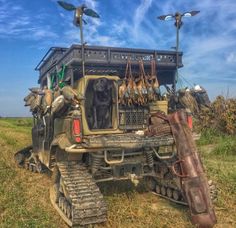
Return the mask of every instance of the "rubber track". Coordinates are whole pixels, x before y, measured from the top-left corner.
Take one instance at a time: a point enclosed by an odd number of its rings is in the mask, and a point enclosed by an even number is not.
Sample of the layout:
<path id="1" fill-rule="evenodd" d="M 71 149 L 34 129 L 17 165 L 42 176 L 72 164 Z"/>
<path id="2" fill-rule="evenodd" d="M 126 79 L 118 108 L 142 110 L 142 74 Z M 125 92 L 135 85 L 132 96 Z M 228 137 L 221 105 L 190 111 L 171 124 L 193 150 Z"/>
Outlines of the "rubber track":
<path id="1" fill-rule="evenodd" d="M 171 185 L 170 186 L 167 182 L 164 184 L 157 184 L 162 182 L 161 181 L 163 182 L 163 180 L 166 181 L 163 179 L 161 180 L 156 178 L 155 183 L 161 187 L 164 186 L 166 188 L 170 188 L 173 192 L 174 190 L 176 191 L 180 194 L 181 198 L 180 196 L 180 200 L 176 200 L 167 196 L 168 195 L 162 195 L 161 193 L 157 193 L 156 190 L 150 191 L 155 195 L 157 195 L 168 200 L 181 205 L 187 206 L 188 204 L 184 201 L 182 193 L 180 190 L 180 189 L 177 188 L 177 186 L 173 188 L 173 184 Z"/>
<path id="2" fill-rule="evenodd" d="M 60 173 L 66 189 L 69 195 L 72 205 L 72 217 L 71 222 L 72 226 L 77 225 L 86 225 L 98 223 L 105 222 L 107 217 L 107 207 L 102 195 L 98 187 L 94 181 L 86 168 L 79 164 L 74 162 L 61 162 L 57 163 Z"/>

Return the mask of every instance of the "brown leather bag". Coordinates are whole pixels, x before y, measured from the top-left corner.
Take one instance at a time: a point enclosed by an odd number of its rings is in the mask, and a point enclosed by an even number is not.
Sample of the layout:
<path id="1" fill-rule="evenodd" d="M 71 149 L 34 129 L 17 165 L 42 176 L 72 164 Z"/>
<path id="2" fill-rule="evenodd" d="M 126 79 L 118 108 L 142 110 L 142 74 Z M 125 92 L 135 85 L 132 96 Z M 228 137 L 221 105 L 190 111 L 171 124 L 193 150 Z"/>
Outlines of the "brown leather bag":
<path id="1" fill-rule="evenodd" d="M 179 161 L 176 162 L 173 166 L 173 172 L 181 178 L 182 191 L 188 203 L 191 215 L 192 223 L 199 227 L 213 227 L 217 222 L 210 196 L 210 192 L 208 182 L 201 162 L 199 157 L 195 143 L 193 139 L 191 130 L 188 126 L 186 119 L 186 113 L 183 111 L 179 111 L 174 113 L 167 116 L 168 121 L 169 121 L 175 142 Z M 175 164 L 179 164 L 182 172 L 178 174 L 175 168 Z"/>

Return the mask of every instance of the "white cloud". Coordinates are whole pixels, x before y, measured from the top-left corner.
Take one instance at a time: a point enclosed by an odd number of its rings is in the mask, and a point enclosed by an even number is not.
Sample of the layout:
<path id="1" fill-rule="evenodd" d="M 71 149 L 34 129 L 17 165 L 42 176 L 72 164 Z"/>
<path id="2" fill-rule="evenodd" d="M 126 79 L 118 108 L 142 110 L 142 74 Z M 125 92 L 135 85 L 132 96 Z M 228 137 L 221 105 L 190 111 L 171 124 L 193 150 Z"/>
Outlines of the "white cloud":
<path id="1" fill-rule="evenodd" d="M 137 32 L 139 31 L 137 31 L 140 25 L 143 21 L 145 17 L 145 15 L 149 9 L 153 1 L 151 0 L 142 0 L 140 5 L 139 5 L 135 11 L 134 18 L 133 23 L 134 21 L 134 31 Z"/>
<path id="2" fill-rule="evenodd" d="M 65 18 L 65 14 L 60 12 L 59 15 L 63 18 Z"/>
<path id="3" fill-rule="evenodd" d="M 236 53 L 235 52 L 231 52 L 231 54 L 230 52 L 226 59 L 227 62 L 230 63 L 236 63 Z"/>
<path id="4" fill-rule="evenodd" d="M 55 38 L 58 36 L 53 32 L 42 29 L 36 29 L 33 34 L 35 38 L 40 39 L 38 40 L 43 39 L 46 37 L 47 38 Z"/>
<path id="5" fill-rule="evenodd" d="M 128 22 L 124 20 L 122 21 L 121 21 L 113 23 L 112 28 L 111 27 L 112 32 L 118 36 L 121 35 L 128 30 L 129 26 Z"/>
<path id="6" fill-rule="evenodd" d="M 4 4 L 0 6 L 0 38 L 11 37 L 12 39 L 16 39 L 20 38 L 23 39 L 38 40 L 48 38 L 53 38 L 57 37 L 56 33 L 54 33 L 49 25 L 41 24 L 38 22 L 40 17 L 41 19 L 45 17 L 38 15 L 33 16 L 19 5 L 16 5 L 10 2 L 5 2 Z"/>
<path id="7" fill-rule="evenodd" d="M 94 0 L 85 0 L 85 2 L 86 6 L 93 9 L 93 10 L 97 10 L 97 5 L 98 5 L 96 1 Z"/>

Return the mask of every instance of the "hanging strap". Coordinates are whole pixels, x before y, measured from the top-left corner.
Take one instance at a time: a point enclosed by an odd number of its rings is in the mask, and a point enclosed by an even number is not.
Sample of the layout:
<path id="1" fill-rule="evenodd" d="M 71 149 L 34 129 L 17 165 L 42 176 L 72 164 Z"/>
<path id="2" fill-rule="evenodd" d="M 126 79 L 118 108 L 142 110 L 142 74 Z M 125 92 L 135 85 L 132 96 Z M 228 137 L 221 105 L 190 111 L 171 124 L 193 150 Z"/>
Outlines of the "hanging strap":
<path id="1" fill-rule="evenodd" d="M 58 84 L 59 88 L 63 88 L 65 86 L 65 82 L 63 81 L 66 67 L 67 66 L 63 64 L 62 67 L 61 71 L 58 72 L 57 75 L 59 83 Z"/>
<path id="2" fill-rule="evenodd" d="M 156 77 L 156 61 L 155 60 L 151 60 L 151 77 L 155 77 L 154 76 Z"/>
<path id="3" fill-rule="evenodd" d="M 145 77 L 144 65 L 142 60 L 140 60 L 139 63 L 140 77 L 140 78 L 143 82 Z"/>
<path id="4" fill-rule="evenodd" d="M 133 80 L 132 70 L 131 67 L 131 62 L 129 58 L 127 61 L 126 69 L 125 76 L 125 78 L 126 80 L 131 79 Z"/>
<path id="5" fill-rule="evenodd" d="M 54 73 L 52 73 L 50 74 L 51 82 L 50 88 L 52 91 L 53 87 L 53 86 L 56 80 L 57 74 L 55 71 Z"/>
<path id="6" fill-rule="evenodd" d="M 159 83 L 157 75 L 156 65 L 156 61 L 157 60 L 153 59 L 151 61 L 151 78 L 149 79 L 154 80 L 151 82 L 156 83 L 158 84 L 158 88 L 159 87 Z"/>

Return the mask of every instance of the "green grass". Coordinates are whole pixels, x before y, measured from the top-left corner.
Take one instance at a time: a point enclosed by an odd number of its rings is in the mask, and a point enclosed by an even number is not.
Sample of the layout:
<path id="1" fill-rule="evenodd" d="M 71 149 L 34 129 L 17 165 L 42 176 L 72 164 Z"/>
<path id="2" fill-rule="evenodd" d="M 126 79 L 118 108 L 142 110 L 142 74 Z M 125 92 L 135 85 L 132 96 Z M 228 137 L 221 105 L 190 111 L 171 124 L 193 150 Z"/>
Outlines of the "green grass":
<path id="1" fill-rule="evenodd" d="M 49 186 L 49 179 L 45 181 L 43 176 L 32 177 L 32 173 L 28 173 L 27 171 L 20 169 L 14 164 L 13 156 L 16 151 L 31 143 L 30 138 L 30 127 L 32 122 L 31 118 L 21 119 L 21 124 L 17 126 L 19 122 L 18 119 L 6 118 L 0 118 L 0 146 L 1 144 L 0 158 L 0 227 L 53 227 L 58 227 L 56 221 L 53 217 L 53 213 L 40 203 L 41 200 L 37 201 L 37 197 L 48 201 L 45 197 L 48 193 L 48 189 L 43 186 Z M 35 182 L 40 183 L 38 179 L 42 179 L 39 186 L 35 185 Z M 48 203 L 45 204 L 49 206 Z"/>
<path id="2" fill-rule="evenodd" d="M 217 203 L 215 205 L 217 213 L 219 227 L 236 227 L 236 189 L 236 152 L 235 154 L 236 146 L 236 137 L 224 134 L 216 133 L 210 129 L 207 133 L 202 135 L 198 143 L 201 156 L 210 178 L 216 182 L 219 194 Z M 210 145 L 205 143 L 209 138 L 212 140 Z M 204 139 L 205 135 L 207 137 Z"/>
<path id="3" fill-rule="evenodd" d="M 216 155 L 220 155 L 226 157 L 230 156 L 231 155 L 235 155 L 236 157 L 236 137 L 234 136 L 225 136 L 220 138 L 219 139 L 218 144 L 216 148 L 213 151 L 214 154 Z"/>
<path id="4" fill-rule="evenodd" d="M 217 143 L 219 139 L 222 135 L 220 132 L 215 129 L 210 128 L 202 130 L 200 138 L 197 142 L 197 145 L 201 145 L 199 146 L 213 144 Z"/>
<path id="5" fill-rule="evenodd" d="M 202 150 L 203 160 L 208 172 L 208 175 L 214 180 L 217 185 L 218 193 L 218 200 L 215 205 L 218 221 L 218 227 L 236 227 L 236 187 L 236 156 L 229 156 L 215 155 L 214 149 L 211 148 L 210 153 L 207 146 L 205 146 Z M 217 148 L 217 144 L 213 147 Z"/>
<path id="6" fill-rule="evenodd" d="M 214 129 L 209 128 L 202 131 L 200 139 L 197 141 L 197 145 L 199 146 L 210 145 L 218 145 L 213 149 L 212 154 L 217 155 L 223 156 L 236 155 L 236 136 L 232 135 L 229 135 L 221 133 L 218 131 Z"/>
<path id="7" fill-rule="evenodd" d="M 0 223 L 0 227 L 58 227 L 55 225 L 53 225 L 53 215 L 42 205 L 37 201 L 35 196 L 30 195 L 27 189 L 27 184 L 23 183 L 27 180 L 18 177 L 19 173 L 16 173 L 13 169 L 8 167 L 7 171 L 10 175 L 4 175 L 5 181 L 2 182 L 0 188 Z M 45 189 L 38 189 L 30 188 L 33 194 L 37 194 L 37 198 L 38 196 L 44 197 L 45 193 Z M 2 171 L 0 176 L 2 181 Z M 25 177 L 24 173 L 22 177 Z"/>
<path id="8" fill-rule="evenodd" d="M 1 148 L 0 153 L 0 227 L 20 227 L 60 227 L 67 227 L 52 207 L 49 200 L 49 193 L 50 177 L 45 174 L 39 174 L 31 173 L 23 169 L 16 167 L 13 157 L 15 152 L 31 143 L 31 127 L 32 119 L 28 118 L 19 123 L 18 119 L 12 119 L 0 118 L 0 144 Z M 141 186 L 136 188 L 131 184 L 116 182 L 111 182 L 101 186 L 102 191 L 109 208 L 108 215 L 108 220 L 106 224 L 97 225 L 94 227 L 117 227 L 121 228 L 164 227 L 192 227 L 187 207 L 179 206 L 166 200 L 160 198 L 148 192 Z M 203 134 L 198 144 L 200 152 L 208 177 L 216 183 L 219 191 L 219 199 L 215 206 L 218 223 L 215 227 L 236 227 L 236 157 L 233 148 L 235 148 L 235 137 L 220 136 L 214 132 Z"/>

